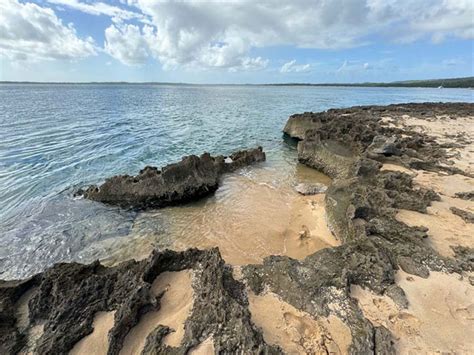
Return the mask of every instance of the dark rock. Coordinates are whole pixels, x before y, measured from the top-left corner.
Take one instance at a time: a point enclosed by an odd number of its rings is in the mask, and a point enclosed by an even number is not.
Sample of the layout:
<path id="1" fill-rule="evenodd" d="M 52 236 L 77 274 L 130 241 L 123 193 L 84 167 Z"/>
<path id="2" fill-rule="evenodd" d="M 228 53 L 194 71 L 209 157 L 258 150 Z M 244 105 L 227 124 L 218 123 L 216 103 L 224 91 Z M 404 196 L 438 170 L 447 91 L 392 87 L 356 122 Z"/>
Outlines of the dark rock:
<path id="1" fill-rule="evenodd" d="M 394 338 L 389 330 L 383 326 L 379 326 L 375 328 L 374 334 L 374 338 L 375 348 L 374 354 L 392 355 L 396 354 L 396 351 Z"/>
<path id="2" fill-rule="evenodd" d="M 460 198 L 466 200 L 474 201 L 474 191 L 471 191 L 467 192 L 459 192 L 455 194 L 455 197 Z"/>
<path id="3" fill-rule="evenodd" d="M 157 208 L 184 203 L 204 197 L 212 193 L 218 188 L 219 180 L 222 174 L 230 172 L 247 165 L 265 160 L 265 154 L 261 147 L 254 149 L 236 152 L 228 157 L 221 156 L 213 157 L 209 154 L 205 153 L 199 157 L 194 155 L 185 157 L 178 163 L 171 164 L 159 170 L 155 167 L 148 166 L 141 170 L 137 176 L 120 175 L 109 178 L 100 186 L 91 186 L 84 191 L 80 190 L 85 198 L 96 201 L 128 208 L 142 209 L 151 208 Z"/>
<path id="4" fill-rule="evenodd" d="M 368 152 L 369 157 L 373 157 L 376 159 L 378 155 L 382 155 L 386 157 L 397 156 L 401 155 L 401 151 L 396 145 L 396 138 L 394 137 L 389 138 L 382 136 L 375 136 L 371 144 L 367 149 L 367 154 Z"/>
<path id="5" fill-rule="evenodd" d="M 460 217 L 467 223 L 474 223 L 474 213 L 468 211 L 455 207 L 450 207 L 451 212 L 456 215 Z"/>
<path id="6" fill-rule="evenodd" d="M 462 269 L 465 270 L 470 271 L 474 271 L 474 248 L 467 247 L 463 246 L 451 246 L 451 249 L 454 251 L 456 260 L 458 260 L 458 262 L 462 264 Z"/>
<path id="7" fill-rule="evenodd" d="M 28 330 L 34 325 L 44 322 L 44 332 L 35 349 L 23 349 L 40 354 L 64 354 L 71 350 L 75 343 L 93 331 L 92 324 L 94 316 L 99 311 L 116 311 L 113 328 L 109 332 L 109 355 L 118 354 L 129 330 L 138 323 L 142 315 L 160 307 L 160 297 L 155 297 L 151 291 L 151 284 L 158 275 L 166 271 L 193 270 L 194 303 L 190 316 L 185 324 L 185 336 L 179 348 L 169 348 L 162 343 L 164 336 L 173 329 L 159 327 L 147 337 L 145 353 L 169 353 L 184 354 L 193 347 L 199 344 L 203 336 L 213 335 L 216 353 L 281 353 L 281 349 L 266 344 L 260 330 L 252 323 L 243 284 L 233 279 L 231 269 L 225 265 L 217 249 L 202 251 L 191 249 L 184 252 L 154 252 L 147 260 L 126 262 L 115 267 L 104 267 L 98 262 L 88 265 L 75 264 L 59 264 L 29 280 L 1 282 L 0 289 L 1 348 L 3 354 L 14 354 L 23 348 Z M 14 304 L 23 294 L 34 287 L 36 291 L 29 303 L 29 326 L 23 330 L 18 328 Z"/>

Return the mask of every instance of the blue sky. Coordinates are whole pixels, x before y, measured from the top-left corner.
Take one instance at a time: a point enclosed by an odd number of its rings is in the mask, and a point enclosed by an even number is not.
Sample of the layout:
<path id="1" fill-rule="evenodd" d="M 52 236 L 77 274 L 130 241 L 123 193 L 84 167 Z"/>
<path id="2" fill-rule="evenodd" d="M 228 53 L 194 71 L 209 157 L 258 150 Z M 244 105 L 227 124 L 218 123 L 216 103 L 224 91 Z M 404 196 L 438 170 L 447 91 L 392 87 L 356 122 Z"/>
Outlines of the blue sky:
<path id="1" fill-rule="evenodd" d="M 341 0 L 249 1 L 179 1 L 128 0 L 114 1 L 57 0 L 28 1 L 0 0 L 0 80 L 55 81 L 152 81 L 212 83 L 345 82 L 386 81 L 473 76 L 474 2 L 461 0 Z"/>

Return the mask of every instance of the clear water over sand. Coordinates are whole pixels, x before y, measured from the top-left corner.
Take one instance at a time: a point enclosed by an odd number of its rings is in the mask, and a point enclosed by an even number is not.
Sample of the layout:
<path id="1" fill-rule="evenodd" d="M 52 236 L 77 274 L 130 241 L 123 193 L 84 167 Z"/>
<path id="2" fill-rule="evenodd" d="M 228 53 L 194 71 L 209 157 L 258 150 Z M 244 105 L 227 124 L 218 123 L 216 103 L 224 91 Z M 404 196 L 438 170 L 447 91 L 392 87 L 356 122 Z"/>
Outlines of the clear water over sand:
<path id="1" fill-rule="evenodd" d="M 292 187 L 301 180 L 319 181 L 324 178 L 297 165 L 295 149 L 282 140 L 281 129 L 291 113 L 356 105 L 432 101 L 473 101 L 473 91 L 460 89 L 329 88 L 306 87 L 220 87 L 132 85 L 0 85 L 0 239 L 0 278 L 24 277 L 56 262 L 73 260 L 86 262 L 99 258 L 112 263 L 127 257 L 142 257 L 155 246 L 181 249 L 189 246 L 204 247 L 218 245 L 228 263 L 238 264 L 258 261 L 269 253 L 299 257 L 332 243 L 321 225 L 323 218 L 320 201 L 297 196 Z M 134 174 L 146 165 L 161 166 L 180 159 L 184 155 L 208 152 L 225 154 L 237 149 L 262 145 L 268 156 L 268 162 L 226 176 L 221 187 L 214 196 L 190 205 L 137 214 L 92 202 L 73 198 L 72 193 L 77 187 L 100 182 L 108 176 L 125 173 Z M 300 232 L 307 229 L 313 238 L 299 238 Z"/>

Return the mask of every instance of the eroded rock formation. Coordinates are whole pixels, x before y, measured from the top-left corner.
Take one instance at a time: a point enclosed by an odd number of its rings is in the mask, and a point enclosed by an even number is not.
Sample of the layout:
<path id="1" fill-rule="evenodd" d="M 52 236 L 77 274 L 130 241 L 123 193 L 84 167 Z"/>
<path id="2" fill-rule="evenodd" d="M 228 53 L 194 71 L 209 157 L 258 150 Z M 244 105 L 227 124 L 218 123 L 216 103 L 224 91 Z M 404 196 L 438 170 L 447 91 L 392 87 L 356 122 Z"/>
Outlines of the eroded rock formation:
<path id="1" fill-rule="evenodd" d="M 84 190 L 80 190 L 77 194 L 91 200 L 127 208 L 143 209 L 150 208 L 157 208 L 184 203 L 195 200 L 210 194 L 218 188 L 220 177 L 224 174 L 253 163 L 265 161 L 265 154 L 260 146 L 254 149 L 238 151 L 228 157 L 222 156 L 211 157 L 207 152 L 198 157 L 194 155 L 184 157 L 180 162 L 168 165 L 160 170 L 155 167 L 148 166 L 141 170 L 137 176 L 122 175 L 110 177 L 99 187 L 93 185 Z"/>

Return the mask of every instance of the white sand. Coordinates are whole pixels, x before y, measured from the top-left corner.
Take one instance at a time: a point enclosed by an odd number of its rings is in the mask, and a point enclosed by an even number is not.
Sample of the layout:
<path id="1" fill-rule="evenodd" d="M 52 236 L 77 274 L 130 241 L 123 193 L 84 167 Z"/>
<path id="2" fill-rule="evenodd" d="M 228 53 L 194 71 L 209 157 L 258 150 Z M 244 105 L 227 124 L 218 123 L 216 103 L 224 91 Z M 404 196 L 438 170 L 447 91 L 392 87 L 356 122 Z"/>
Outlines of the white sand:
<path id="1" fill-rule="evenodd" d="M 433 202 L 432 206 L 428 207 L 428 213 L 425 214 L 413 211 L 401 210 L 397 213 L 396 218 L 400 221 L 410 226 L 423 226 L 428 228 L 428 238 L 424 240 L 443 256 L 452 257 L 454 256 L 451 246 L 459 245 L 469 247 L 474 247 L 474 224 L 465 222 L 462 218 L 452 213 L 449 208 L 453 206 L 474 212 L 474 203 L 471 201 L 467 201 L 446 196 L 442 196 L 442 200 Z"/>
<path id="2" fill-rule="evenodd" d="M 249 297 L 250 309 L 252 316 L 252 321 L 258 326 L 262 328 L 265 341 L 270 344 L 275 344 L 280 346 L 286 353 L 293 354 L 319 354 L 323 353 L 340 354 L 346 354 L 351 343 L 351 334 L 349 329 L 339 318 L 332 316 L 325 318 L 315 319 L 310 315 L 295 308 L 289 304 L 279 299 L 275 294 L 268 292 L 258 296 L 250 292 Z"/>
<path id="3" fill-rule="evenodd" d="M 215 353 L 214 345 L 212 336 L 211 336 L 194 348 L 189 351 L 188 354 L 191 355 L 210 355 Z"/>
<path id="4" fill-rule="evenodd" d="M 382 325 L 389 329 L 397 339 L 397 352 L 401 354 L 431 354 L 438 353 L 461 354 L 471 354 L 474 350 L 474 289 L 466 279 L 460 281 L 460 276 L 456 274 L 447 274 L 436 272 L 432 272 L 429 278 L 425 279 L 399 271 L 396 278 L 398 285 L 404 289 L 409 303 L 408 309 L 402 311 L 388 296 L 378 296 L 357 286 L 352 286 L 351 291 L 353 297 L 357 299 L 365 317 L 375 325 Z"/>

